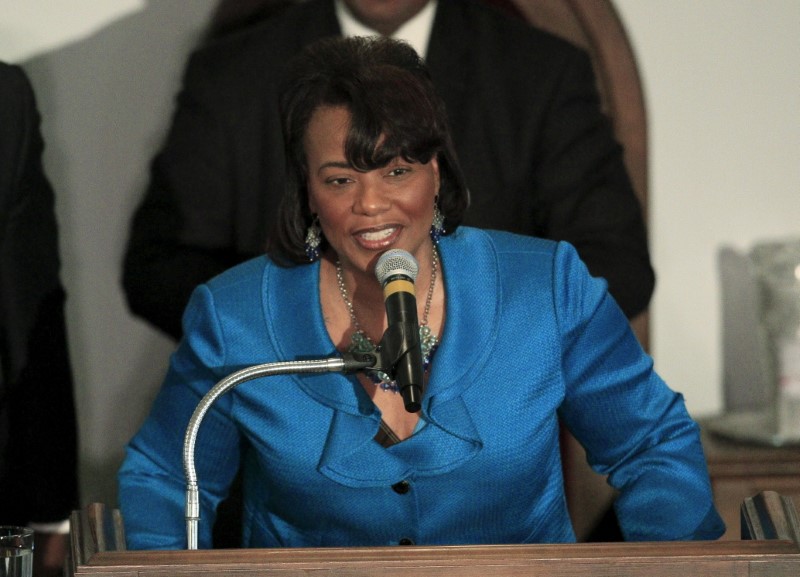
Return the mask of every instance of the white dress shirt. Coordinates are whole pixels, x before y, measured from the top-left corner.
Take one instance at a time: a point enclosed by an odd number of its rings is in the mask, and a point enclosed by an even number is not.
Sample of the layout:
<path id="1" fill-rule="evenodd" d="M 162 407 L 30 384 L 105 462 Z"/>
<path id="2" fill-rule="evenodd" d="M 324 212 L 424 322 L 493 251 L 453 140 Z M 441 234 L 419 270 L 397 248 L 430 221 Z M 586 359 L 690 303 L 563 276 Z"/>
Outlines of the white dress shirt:
<path id="1" fill-rule="evenodd" d="M 408 43 L 424 58 L 426 54 L 435 14 L 437 1 L 431 0 L 418 14 L 403 24 L 391 37 Z M 339 21 L 343 36 L 347 37 L 358 36 L 376 36 L 381 34 L 366 26 L 355 18 L 342 0 L 335 0 L 336 15 Z"/>

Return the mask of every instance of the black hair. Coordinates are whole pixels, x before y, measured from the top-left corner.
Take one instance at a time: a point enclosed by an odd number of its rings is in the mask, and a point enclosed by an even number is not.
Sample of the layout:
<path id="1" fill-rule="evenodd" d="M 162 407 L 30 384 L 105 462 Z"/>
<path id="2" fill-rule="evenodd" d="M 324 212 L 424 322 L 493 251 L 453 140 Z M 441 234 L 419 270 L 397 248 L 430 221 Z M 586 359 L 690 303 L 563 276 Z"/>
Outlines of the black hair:
<path id="1" fill-rule="evenodd" d="M 413 49 L 404 42 L 383 37 L 329 37 L 311 44 L 295 57 L 289 65 L 280 99 L 287 168 L 286 188 L 277 212 L 277 218 L 268 242 L 267 251 L 276 262 L 288 265 L 308 262 L 304 247 L 305 235 L 313 217 L 309 209 L 307 183 L 308 168 L 304 145 L 305 133 L 314 111 L 323 106 L 344 106 L 352 115 L 345 145 L 345 158 L 355 169 L 367 171 L 384 166 L 398 156 L 409 162 L 426 163 L 436 157 L 440 172 L 439 207 L 445 218 L 445 228 L 448 233 L 453 231 L 461 221 L 469 201 L 468 194 L 451 139 L 444 106 L 433 85 L 426 65 Z"/>

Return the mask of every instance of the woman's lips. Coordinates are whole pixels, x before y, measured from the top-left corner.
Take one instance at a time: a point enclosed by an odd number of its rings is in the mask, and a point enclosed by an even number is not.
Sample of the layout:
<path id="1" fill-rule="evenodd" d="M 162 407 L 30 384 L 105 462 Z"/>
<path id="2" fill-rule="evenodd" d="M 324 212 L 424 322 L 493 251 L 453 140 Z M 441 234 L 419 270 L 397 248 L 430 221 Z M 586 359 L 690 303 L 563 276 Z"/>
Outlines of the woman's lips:
<path id="1" fill-rule="evenodd" d="M 372 228 L 360 231 L 354 235 L 360 245 L 365 248 L 371 250 L 384 248 L 392 244 L 400 233 L 401 228 L 397 226 L 385 226 L 387 227 Z"/>

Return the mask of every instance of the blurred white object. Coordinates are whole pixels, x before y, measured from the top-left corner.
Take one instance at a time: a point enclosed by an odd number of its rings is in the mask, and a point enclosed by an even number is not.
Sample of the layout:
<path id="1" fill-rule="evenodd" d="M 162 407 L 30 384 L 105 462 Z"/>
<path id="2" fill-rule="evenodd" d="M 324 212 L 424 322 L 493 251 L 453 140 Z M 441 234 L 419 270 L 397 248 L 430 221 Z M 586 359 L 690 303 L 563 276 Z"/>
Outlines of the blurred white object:
<path id="1" fill-rule="evenodd" d="M 800 443 L 800 238 L 787 241 L 758 243 L 747 255 L 725 246 L 720 250 L 718 259 L 722 293 L 723 383 L 725 413 L 709 422 L 709 428 L 715 432 L 738 439 L 778 445 Z"/>

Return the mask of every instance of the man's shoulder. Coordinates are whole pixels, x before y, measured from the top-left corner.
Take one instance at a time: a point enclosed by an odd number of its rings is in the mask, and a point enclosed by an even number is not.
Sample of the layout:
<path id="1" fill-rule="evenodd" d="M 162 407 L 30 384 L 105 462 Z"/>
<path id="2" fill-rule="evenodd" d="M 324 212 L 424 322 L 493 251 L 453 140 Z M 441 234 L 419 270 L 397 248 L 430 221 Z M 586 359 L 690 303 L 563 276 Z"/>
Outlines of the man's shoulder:
<path id="1" fill-rule="evenodd" d="M 260 64 L 262 68 L 271 64 L 282 64 L 308 42 L 322 36 L 337 32 L 331 0 L 308 0 L 292 4 L 258 22 L 209 40 L 201 45 L 193 54 L 193 59 L 223 70 L 249 69 L 255 63 Z"/>
<path id="2" fill-rule="evenodd" d="M 482 0 L 440 0 L 443 19 L 460 19 L 465 25 L 461 30 L 466 34 L 474 35 L 480 39 L 475 42 L 482 47 L 508 51 L 507 54 L 540 54 L 569 56 L 584 53 L 582 49 L 565 39 L 530 23 L 521 16 L 515 16 Z"/>
<path id="3" fill-rule="evenodd" d="M 30 82 L 25 72 L 19 65 L 7 63 L 0 61 L 0 97 L 3 103 L 3 109 L 7 111 L 12 102 L 18 103 L 29 97 L 32 90 Z M 14 113 L 18 113 L 15 109 Z"/>
<path id="4" fill-rule="evenodd" d="M 0 77 L 4 84 L 7 80 L 19 82 L 22 77 L 24 77 L 24 73 L 19 65 L 8 63 L 0 60 Z"/>

